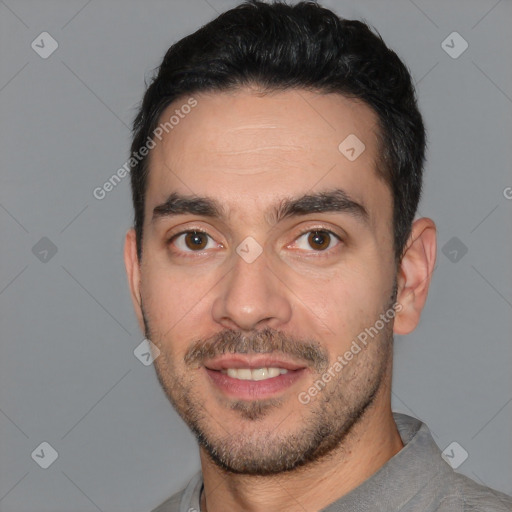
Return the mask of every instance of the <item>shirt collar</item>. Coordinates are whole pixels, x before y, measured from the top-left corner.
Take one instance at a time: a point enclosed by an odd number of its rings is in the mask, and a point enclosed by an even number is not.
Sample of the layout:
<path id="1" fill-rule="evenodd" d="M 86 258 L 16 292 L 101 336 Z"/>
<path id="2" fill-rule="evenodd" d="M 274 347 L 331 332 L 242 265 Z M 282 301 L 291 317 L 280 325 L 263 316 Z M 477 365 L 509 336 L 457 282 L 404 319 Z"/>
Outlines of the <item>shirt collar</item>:
<path id="1" fill-rule="evenodd" d="M 323 512 L 357 512 L 381 510 L 384 503 L 387 511 L 399 511 L 425 487 L 435 478 L 442 479 L 451 469 L 447 462 L 443 460 L 441 453 L 426 425 L 416 418 L 400 413 L 392 413 L 403 443 L 404 447 L 376 472 L 360 485 L 324 509 Z M 203 485 L 202 475 L 200 470 L 191 480 L 183 493 L 180 505 L 180 512 L 200 511 L 200 498 Z"/>
<path id="2" fill-rule="evenodd" d="M 386 511 L 400 511 L 416 496 L 435 479 L 443 479 L 451 471 L 451 467 L 444 460 L 427 426 L 418 419 L 399 413 L 392 413 L 403 443 L 404 447 L 376 472 L 360 485 L 324 509 L 323 512 L 356 512 L 381 510 L 384 503 Z"/>

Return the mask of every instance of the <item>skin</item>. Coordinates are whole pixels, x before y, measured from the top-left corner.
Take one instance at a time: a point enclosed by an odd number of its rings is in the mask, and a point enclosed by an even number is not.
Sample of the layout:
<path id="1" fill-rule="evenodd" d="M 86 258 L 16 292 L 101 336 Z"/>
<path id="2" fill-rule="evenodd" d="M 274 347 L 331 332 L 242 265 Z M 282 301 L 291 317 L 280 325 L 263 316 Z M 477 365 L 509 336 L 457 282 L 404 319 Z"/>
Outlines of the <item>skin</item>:
<path id="1" fill-rule="evenodd" d="M 146 197 L 142 260 L 138 262 L 133 228 L 126 234 L 125 261 L 134 307 L 142 330 L 161 351 L 154 364 L 161 384 L 174 406 L 193 430 L 201 434 L 200 453 L 204 482 L 201 509 L 211 511 L 321 510 L 366 480 L 403 447 L 391 410 L 392 333 L 407 334 L 417 326 L 426 298 L 436 252 L 435 224 L 428 218 L 417 219 L 399 267 L 394 260 L 391 192 L 376 170 L 378 156 L 376 115 L 366 104 L 335 94 L 317 94 L 299 89 L 262 95 L 252 87 L 229 92 L 194 95 L 199 105 L 151 150 L 149 179 Z M 258 348 L 300 364 L 305 368 L 297 380 L 269 398 L 240 399 L 226 393 L 209 378 L 207 356 L 190 361 L 191 350 L 207 343 L 212 354 L 219 355 L 228 347 L 241 352 L 243 339 L 248 348 Z M 275 223 L 267 213 L 279 200 L 339 188 L 368 211 L 367 222 L 347 212 L 326 212 L 292 216 Z M 299 393 L 308 389 L 365 328 L 372 326 L 395 301 L 401 305 L 394 319 L 305 405 L 298 400 Z M 188 196 L 207 196 L 218 200 L 230 214 L 223 219 L 190 214 L 152 218 L 155 206 L 162 204 L 173 191 Z M 349 161 L 337 147 L 351 133 L 365 143 L 365 151 L 354 161 Z M 174 234 L 193 228 L 206 231 L 210 237 L 207 247 L 197 252 L 184 236 L 168 241 Z M 235 251 L 248 236 L 256 240 L 263 252 L 250 264 Z M 321 238 L 329 248 L 321 250 L 306 230 L 330 230 L 341 237 Z M 165 119 L 188 98 L 175 101 L 161 117 Z M 303 360 L 299 349 L 308 346 L 316 358 Z M 290 343 L 273 346 L 269 332 Z M 316 445 L 310 431 L 326 427 Z M 278 465 L 288 458 L 282 453 L 290 455 L 286 472 Z M 306 457 L 305 449 L 314 444 L 316 449 Z M 258 356 L 251 350 L 242 357 Z"/>

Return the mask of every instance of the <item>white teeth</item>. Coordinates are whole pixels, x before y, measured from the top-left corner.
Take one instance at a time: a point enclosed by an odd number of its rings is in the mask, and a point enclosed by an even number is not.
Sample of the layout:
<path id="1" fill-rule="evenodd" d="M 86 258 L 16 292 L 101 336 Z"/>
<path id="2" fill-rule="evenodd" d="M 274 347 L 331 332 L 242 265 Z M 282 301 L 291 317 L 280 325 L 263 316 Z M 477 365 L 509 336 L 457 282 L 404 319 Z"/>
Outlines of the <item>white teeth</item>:
<path id="1" fill-rule="evenodd" d="M 288 370 L 283 368 L 273 367 L 264 367 L 256 369 L 242 368 L 230 368 L 226 370 L 221 370 L 221 372 L 228 375 L 229 377 L 234 378 L 241 380 L 250 380 L 257 381 L 264 380 L 275 377 L 288 372 Z"/>
<path id="2" fill-rule="evenodd" d="M 235 376 L 235 378 L 237 377 L 242 380 L 252 380 L 252 373 L 251 369 L 238 369 L 237 372 L 237 376 Z"/>
<path id="3" fill-rule="evenodd" d="M 270 369 L 265 368 L 261 368 L 259 369 L 253 369 L 251 372 L 251 379 L 254 380 L 263 380 L 270 377 L 275 375 L 270 375 L 270 370 L 276 370 L 272 368 Z"/>

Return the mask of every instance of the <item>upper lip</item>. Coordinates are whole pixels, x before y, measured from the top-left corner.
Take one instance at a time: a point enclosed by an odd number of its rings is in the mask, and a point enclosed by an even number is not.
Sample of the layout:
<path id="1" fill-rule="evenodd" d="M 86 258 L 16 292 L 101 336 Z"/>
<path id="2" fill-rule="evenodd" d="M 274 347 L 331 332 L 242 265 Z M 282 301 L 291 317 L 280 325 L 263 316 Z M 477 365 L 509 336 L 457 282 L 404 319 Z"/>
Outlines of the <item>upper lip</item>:
<path id="1" fill-rule="evenodd" d="M 297 370 L 305 368 L 305 364 L 295 362 L 285 357 L 280 357 L 269 354 L 261 354 L 252 356 L 233 354 L 227 354 L 209 360 L 204 363 L 204 366 L 209 369 L 218 371 L 233 368 L 245 368 L 254 369 L 274 367 L 290 370 Z"/>

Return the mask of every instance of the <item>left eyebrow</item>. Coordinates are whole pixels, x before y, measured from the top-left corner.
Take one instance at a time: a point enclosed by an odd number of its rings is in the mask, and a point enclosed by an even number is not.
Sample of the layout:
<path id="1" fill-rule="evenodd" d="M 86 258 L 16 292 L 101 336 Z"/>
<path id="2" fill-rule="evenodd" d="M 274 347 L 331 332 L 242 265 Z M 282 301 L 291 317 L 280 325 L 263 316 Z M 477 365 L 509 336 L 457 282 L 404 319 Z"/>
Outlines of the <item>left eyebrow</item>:
<path id="1" fill-rule="evenodd" d="M 346 213 L 363 222 L 368 225 L 369 219 L 369 215 L 367 210 L 364 205 L 355 201 L 343 190 L 338 188 L 338 189 L 309 194 L 293 199 L 285 199 L 273 210 L 266 214 L 267 219 L 270 224 L 275 224 L 286 218 L 317 213 Z"/>
<path id="2" fill-rule="evenodd" d="M 270 225 L 274 225 L 287 218 L 317 213 L 347 213 L 365 224 L 369 224 L 369 214 L 364 205 L 355 201 L 343 190 L 339 188 L 311 194 L 307 194 L 296 198 L 287 198 L 283 199 L 266 213 L 265 218 Z M 201 196 L 187 196 L 173 192 L 166 201 L 154 208 L 151 222 L 155 222 L 158 218 L 189 214 L 212 218 L 228 219 L 229 215 L 224 206 L 213 198 Z"/>

